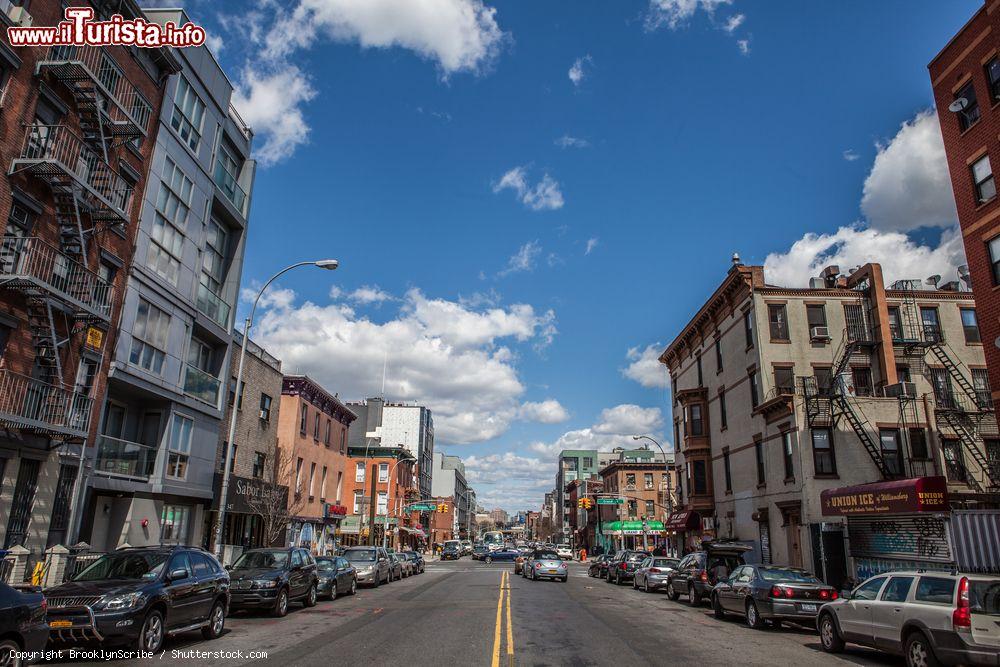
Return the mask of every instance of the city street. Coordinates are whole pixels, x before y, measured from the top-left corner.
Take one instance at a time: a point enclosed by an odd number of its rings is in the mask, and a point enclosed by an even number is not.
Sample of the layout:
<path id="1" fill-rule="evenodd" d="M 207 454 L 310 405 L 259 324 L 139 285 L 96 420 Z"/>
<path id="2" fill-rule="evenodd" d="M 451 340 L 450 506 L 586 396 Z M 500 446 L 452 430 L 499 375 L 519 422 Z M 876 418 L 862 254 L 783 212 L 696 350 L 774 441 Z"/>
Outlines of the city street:
<path id="1" fill-rule="evenodd" d="M 154 665 L 173 659 L 204 665 L 266 664 L 295 665 L 366 664 L 375 660 L 378 664 L 565 665 L 629 664 L 862 665 L 899 665 L 902 661 L 857 647 L 838 657 L 822 653 L 816 633 L 788 626 L 779 631 L 753 631 L 739 619 L 716 621 L 707 605 L 693 610 L 682 601 L 670 602 L 664 594 L 647 594 L 587 577 L 583 565 L 571 564 L 569 582 L 529 581 L 514 575 L 511 564 L 486 564 L 464 559 L 456 562 L 428 562 L 427 573 L 320 604 L 311 610 L 295 606 L 285 619 L 240 615 L 227 619 L 225 635 L 216 641 L 203 641 L 197 632 L 168 642 L 162 657 L 147 662 Z M 179 653 L 190 650 L 243 652 L 243 660 Z M 266 651 L 266 659 L 251 659 L 250 651 Z M 512 620 L 512 632 L 508 632 L 507 619 Z M 501 591 L 501 581 L 510 583 Z"/>

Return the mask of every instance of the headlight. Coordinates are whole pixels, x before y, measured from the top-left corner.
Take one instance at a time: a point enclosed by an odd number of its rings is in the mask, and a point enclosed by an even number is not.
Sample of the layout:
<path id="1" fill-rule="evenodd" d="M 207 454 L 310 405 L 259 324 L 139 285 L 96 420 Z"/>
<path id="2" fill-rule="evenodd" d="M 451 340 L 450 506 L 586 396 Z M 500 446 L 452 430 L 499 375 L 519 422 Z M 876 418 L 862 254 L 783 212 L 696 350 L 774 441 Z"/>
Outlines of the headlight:
<path id="1" fill-rule="evenodd" d="M 253 584 L 255 588 L 267 589 L 274 588 L 279 584 L 276 580 L 254 580 Z"/>
<path id="2" fill-rule="evenodd" d="M 368 566 L 362 567 L 356 570 L 357 574 L 364 575 L 370 574 L 373 570 L 375 566 Z"/>
<path id="3" fill-rule="evenodd" d="M 110 596 L 106 596 L 102 601 L 104 610 L 120 610 L 133 608 L 139 604 L 143 598 L 143 594 L 139 592 L 131 592 L 122 594 Z"/>

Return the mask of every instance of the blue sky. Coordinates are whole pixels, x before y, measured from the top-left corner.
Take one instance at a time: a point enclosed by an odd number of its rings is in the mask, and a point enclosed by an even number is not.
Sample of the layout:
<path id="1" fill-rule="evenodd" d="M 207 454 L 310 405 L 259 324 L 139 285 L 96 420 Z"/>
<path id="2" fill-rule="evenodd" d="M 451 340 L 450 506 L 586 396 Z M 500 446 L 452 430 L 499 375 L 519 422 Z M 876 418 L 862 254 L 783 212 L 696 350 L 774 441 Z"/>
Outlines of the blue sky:
<path id="1" fill-rule="evenodd" d="M 239 90 L 235 104 L 255 129 L 259 166 L 243 280 L 248 285 L 295 260 L 333 256 L 343 264 L 335 274 L 303 270 L 287 277 L 273 294 L 255 335 L 294 372 L 307 372 L 349 400 L 378 392 L 387 359 L 387 398 L 418 401 L 434 409 L 440 446 L 465 458 L 482 503 L 514 510 L 536 507 L 553 482 L 555 453 L 568 444 L 611 448 L 638 431 L 669 436 L 665 373 L 652 361 L 722 279 L 734 250 L 748 263 L 767 263 L 769 280 L 800 284 L 827 259 L 848 265 L 881 258 L 891 278 L 953 273 L 962 255 L 925 65 L 981 4 L 980 0 L 849 2 L 654 0 L 516 2 L 508 0 L 434 0 L 426 14 L 404 0 L 306 0 L 233 4 L 188 0 L 188 13 L 208 27 L 215 52 Z"/>

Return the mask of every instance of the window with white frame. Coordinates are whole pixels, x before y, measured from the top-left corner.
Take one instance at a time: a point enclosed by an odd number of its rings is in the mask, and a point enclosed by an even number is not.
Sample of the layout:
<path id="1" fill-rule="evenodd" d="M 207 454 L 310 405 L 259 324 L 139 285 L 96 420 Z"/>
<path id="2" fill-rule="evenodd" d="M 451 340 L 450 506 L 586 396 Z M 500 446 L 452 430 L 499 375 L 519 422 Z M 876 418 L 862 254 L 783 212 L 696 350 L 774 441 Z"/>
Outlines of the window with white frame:
<path id="1" fill-rule="evenodd" d="M 377 505 L 377 514 L 382 515 L 386 515 L 388 512 L 388 496 L 387 492 L 378 492 Z"/>
<path id="2" fill-rule="evenodd" d="M 309 497 L 312 498 L 315 496 L 315 486 L 316 470 L 317 466 L 315 462 L 310 463 L 309 489 Z"/>
<path id="3" fill-rule="evenodd" d="M 362 491 L 354 491 L 353 512 L 354 514 L 358 514 L 362 511 L 363 503 L 363 495 Z"/>
<path id="4" fill-rule="evenodd" d="M 150 243 L 147 255 L 147 267 L 175 286 L 178 282 L 185 230 L 189 213 L 193 183 L 168 156 L 165 160 L 164 170 L 158 193 L 153 222 L 150 232 Z"/>
<path id="5" fill-rule="evenodd" d="M 132 343 L 130 357 L 130 363 L 158 375 L 162 373 L 163 366 L 170 322 L 170 316 L 165 312 L 157 308 L 145 300 L 140 299 L 132 332 Z"/>
<path id="6" fill-rule="evenodd" d="M 168 444 L 167 477 L 185 480 L 189 462 L 194 423 L 192 419 L 175 413 L 172 418 L 170 434 Z"/>
<path id="7" fill-rule="evenodd" d="M 298 456 L 296 464 L 295 485 L 295 493 L 300 495 L 302 487 L 302 480 L 303 458 L 299 457 Z"/>
<path id="8" fill-rule="evenodd" d="M 356 462 L 356 471 L 355 482 L 365 482 L 365 462 Z"/>
<path id="9" fill-rule="evenodd" d="M 384 483 L 388 481 L 389 477 L 389 465 L 386 463 L 380 463 L 379 465 L 378 480 L 380 483 Z"/>
<path id="10" fill-rule="evenodd" d="M 205 110 L 205 105 L 195 92 L 188 81 L 182 75 L 179 78 L 174 100 L 175 104 L 171 121 L 172 127 L 188 145 L 191 149 L 197 151 L 200 142 Z"/>
<path id="11" fill-rule="evenodd" d="M 328 466 L 323 465 L 322 470 L 320 483 L 319 494 L 321 500 L 325 500 L 326 496 L 326 491 L 328 471 Z"/>

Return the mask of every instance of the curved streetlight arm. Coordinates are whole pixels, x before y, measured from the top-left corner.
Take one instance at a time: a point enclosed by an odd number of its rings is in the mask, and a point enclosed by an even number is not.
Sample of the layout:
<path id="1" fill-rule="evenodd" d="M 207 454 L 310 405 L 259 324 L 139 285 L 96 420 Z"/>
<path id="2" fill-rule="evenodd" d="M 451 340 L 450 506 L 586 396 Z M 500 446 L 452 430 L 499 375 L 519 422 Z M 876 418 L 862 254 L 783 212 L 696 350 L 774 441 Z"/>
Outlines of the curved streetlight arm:
<path id="1" fill-rule="evenodd" d="M 393 473 L 398 465 L 404 461 L 416 463 L 417 459 L 413 457 L 404 457 L 397 460 L 390 468 L 387 481 L 387 512 L 389 507 L 391 484 Z M 386 516 L 386 522 L 383 528 L 383 536 L 382 547 L 386 549 L 388 526 L 388 516 Z"/>
<path id="2" fill-rule="evenodd" d="M 647 440 L 653 443 L 660 451 L 664 458 L 664 462 L 666 471 L 667 489 L 667 501 L 669 513 L 673 513 L 673 495 L 670 470 L 670 461 L 667 456 L 664 449 L 659 442 L 650 436 L 646 435 L 633 435 L 633 440 Z"/>

